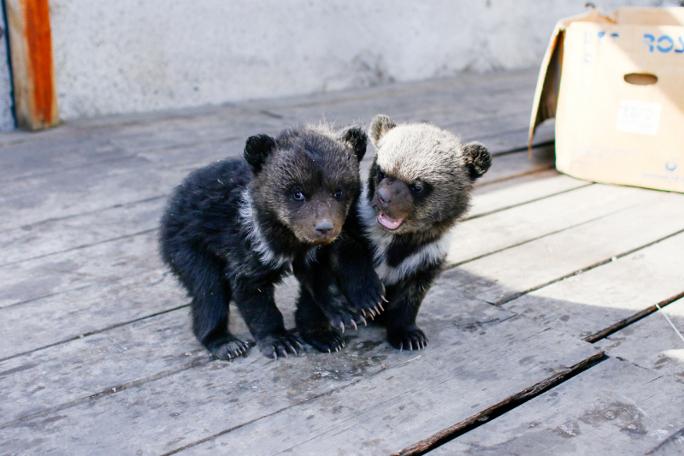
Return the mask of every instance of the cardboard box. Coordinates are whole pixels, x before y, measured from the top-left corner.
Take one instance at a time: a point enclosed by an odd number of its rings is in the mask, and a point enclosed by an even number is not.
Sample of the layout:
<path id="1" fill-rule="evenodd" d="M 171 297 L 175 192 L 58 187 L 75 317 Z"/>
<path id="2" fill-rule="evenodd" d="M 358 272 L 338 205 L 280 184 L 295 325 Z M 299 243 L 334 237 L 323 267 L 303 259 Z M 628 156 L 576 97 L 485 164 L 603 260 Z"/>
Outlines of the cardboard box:
<path id="1" fill-rule="evenodd" d="M 573 176 L 599 182 L 613 183 L 684 192 L 684 8 L 622 8 L 607 16 L 595 11 L 562 20 L 556 25 L 540 70 L 531 118 L 529 137 L 531 143 L 537 125 L 546 119 L 556 117 L 556 166 L 558 170 Z"/>

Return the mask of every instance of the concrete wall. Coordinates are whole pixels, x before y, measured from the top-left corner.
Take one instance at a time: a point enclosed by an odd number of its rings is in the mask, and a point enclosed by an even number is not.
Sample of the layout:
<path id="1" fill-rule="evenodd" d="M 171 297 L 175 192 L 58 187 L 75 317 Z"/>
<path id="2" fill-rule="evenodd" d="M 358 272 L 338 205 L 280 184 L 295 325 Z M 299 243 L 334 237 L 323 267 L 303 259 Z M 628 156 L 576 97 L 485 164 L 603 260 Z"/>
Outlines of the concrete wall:
<path id="1" fill-rule="evenodd" d="M 11 111 L 11 92 L 10 73 L 7 55 L 6 28 L 4 15 L 0 9 L 0 131 L 6 131 L 14 128 L 14 122 Z"/>
<path id="2" fill-rule="evenodd" d="M 582 11 L 585 0 L 213 0 L 50 0 L 60 111 L 63 120 L 102 114 L 167 109 L 248 99 L 317 92 L 382 83 L 453 75 L 461 71 L 484 71 L 537 66 L 556 19 Z M 608 0 L 594 2 L 607 9 L 624 4 L 658 4 L 655 0 Z"/>

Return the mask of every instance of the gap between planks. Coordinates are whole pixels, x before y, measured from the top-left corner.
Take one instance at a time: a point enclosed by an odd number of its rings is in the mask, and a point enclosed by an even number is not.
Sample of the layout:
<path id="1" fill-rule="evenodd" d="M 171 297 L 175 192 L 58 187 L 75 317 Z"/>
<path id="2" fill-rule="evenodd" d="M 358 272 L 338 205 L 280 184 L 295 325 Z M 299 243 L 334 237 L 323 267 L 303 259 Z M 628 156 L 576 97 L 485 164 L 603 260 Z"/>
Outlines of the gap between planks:
<path id="1" fill-rule="evenodd" d="M 598 267 L 611 261 L 616 258 L 620 258 L 650 246 L 681 233 L 682 229 L 645 244 L 592 264 L 590 266 L 575 270 L 569 273 L 526 289 L 508 296 L 503 299 L 495 301 L 488 301 L 492 304 L 499 306 L 534 291 L 578 274 Z M 187 305 L 177 306 L 170 309 L 166 309 L 131 320 L 110 325 L 75 336 L 70 337 L 63 340 L 42 346 L 3 358 L 5 360 L 13 358 L 74 340 L 84 335 L 88 335 L 97 333 L 121 326 L 131 322 L 138 321 L 186 307 Z M 468 263 L 489 255 L 481 255 L 465 262 L 458 263 L 458 267 Z M 513 248 L 520 244 L 514 244 L 504 249 L 500 249 L 491 253 L 490 255 Z M 536 238 L 539 239 L 557 234 L 559 231 L 555 231 Z M 40 297 L 34 299 L 37 300 L 42 298 Z M 454 267 L 450 267 L 446 269 L 451 269 Z M 630 323 L 629 320 L 624 323 Z M 570 226 L 567 230 L 571 230 Z"/>
<path id="2" fill-rule="evenodd" d="M 150 318 L 180 309 L 185 308 L 189 305 L 187 304 L 159 311 L 130 320 L 106 326 L 96 330 L 86 332 L 29 350 L 23 351 L 0 359 L 2 361 L 14 358 L 65 343 L 93 334 L 110 330 L 131 323 Z M 523 206 L 542 199 L 569 192 L 585 187 L 593 184 L 581 184 L 570 189 L 552 193 L 544 197 L 536 198 L 530 201 L 523 201 L 515 205 L 509 205 L 496 210 L 488 211 L 489 215 L 516 207 Z M 29 300 L 22 301 L 5 306 L 1 310 L 8 309 L 59 294 L 68 293 L 72 289 L 43 296 L 35 297 Z M 142 232 L 120 237 L 109 241 L 104 241 L 93 244 L 95 245 L 156 231 L 156 229 L 149 229 Z M 452 268 L 483 257 L 488 255 L 481 255 L 464 262 L 461 262 L 456 265 L 445 268 L 447 270 Z M 79 290 L 97 285 L 91 284 L 75 289 Z M 491 252 L 491 255 L 507 249 L 503 248 Z M 559 231 L 554 231 L 546 234 L 547 235 L 555 234 Z M 89 245 L 68 250 L 76 250 L 79 248 L 89 247 Z M 122 286 L 130 287 L 131 283 L 127 283 Z M 511 244 L 511 248 L 521 244 Z M 153 285 L 148 282 L 147 286 Z M 535 238 L 545 237 L 544 235 Z M 565 229 L 570 229 L 573 227 L 568 227 Z"/>
<path id="3" fill-rule="evenodd" d="M 146 318 L 151 318 L 151 316 L 147 316 L 147 317 L 140 318 L 139 320 L 148 319 Z M 175 310 L 177 310 L 186 306 L 180 306 L 176 309 L 172 309 Z M 144 383 L 146 381 L 145 379 L 141 379 L 140 382 Z M 636 251 L 640 249 L 638 249 L 633 249 L 629 251 Z M 116 326 L 122 326 L 126 324 L 127 323 L 125 323 Z M 166 312 L 161 312 L 158 314 L 164 313 L 168 313 Z M 588 268 L 585 268 L 581 270 L 585 270 Z M 652 244 L 654 243 L 651 243 L 648 245 Z M 670 237 L 669 235 L 668 237 Z M 641 248 L 643 248 L 642 246 Z M 572 275 L 571 273 L 570 275 Z M 169 375 L 171 375 L 170 373 Z M 88 397 L 90 397 L 89 395 Z"/>
<path id="4" fill-rule="evenodd" d="M 606 354 L 602 351 L 556 373 L 550 377 L 515 394 L 473 415 L 467 419 L 459 422 L 400 451 L 394 454 L 401 456 L 414 456 L 423 455 L 440 446 L 495 419 L 500 416 L 588 370 L 607 359 Z"/>

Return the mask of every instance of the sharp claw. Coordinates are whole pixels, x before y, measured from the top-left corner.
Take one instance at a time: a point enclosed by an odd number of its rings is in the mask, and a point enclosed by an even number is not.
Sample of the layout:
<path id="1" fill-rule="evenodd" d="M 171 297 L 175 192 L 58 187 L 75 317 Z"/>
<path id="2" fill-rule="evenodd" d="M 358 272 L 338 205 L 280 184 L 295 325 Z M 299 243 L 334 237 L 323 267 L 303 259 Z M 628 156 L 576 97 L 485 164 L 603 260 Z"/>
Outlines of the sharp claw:
<path id="1" fill-rule="evenodd" d="M 358 328 L 356 322 L 353 320 L 351 320 L 351 325 L 353 326 L 354 330 L 358 330 Z"/>
<path id="2" fill-rule="evenodd" d="M 381 297 L 381 300 L 385 302 L 385 303 L 389 303 L 389 302 L 383 294 Z"/>
<path id="3" fill-rule="evenodd" d="M 403 341 L 402 343 L 401 341 L 399 350 L 402 351 L 403 351 Z"/>
<path id="4" fill-rule="evenodd" d="M 379 306 L 380 310 L 384 312 L 384 306 L 383 308 L 382 303 L 378 303 L 378 308 Z"/>
<path id="5" fill-rule="evenodd" d="M 365 327 L 366 325 L 367 327 L 367 322 L 365 318 L 362 316 L 360 316 L 361 319 Z"/>
<path id="6" fill-rule="evenodd" d="M 299 349 L 303 349 L 303 347 L 302 343 L 298 340 L 295 339 L 294 342 L 295 342 Z"/>
<path id="7" fill-rule="evenodd" d="M 331 353 L 331 349 L 329 347 L 327 350 L 329 354 Z"/>

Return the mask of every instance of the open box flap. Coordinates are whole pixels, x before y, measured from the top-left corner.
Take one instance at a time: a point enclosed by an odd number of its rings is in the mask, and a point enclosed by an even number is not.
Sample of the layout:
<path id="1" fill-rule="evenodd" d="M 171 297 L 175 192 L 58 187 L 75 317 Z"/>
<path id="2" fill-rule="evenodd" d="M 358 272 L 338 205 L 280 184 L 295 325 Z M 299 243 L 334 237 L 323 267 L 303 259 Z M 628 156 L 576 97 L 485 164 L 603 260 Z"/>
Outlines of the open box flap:
<path id="1" fill-rule="evenodd" d="M 552 34 L 541 65 L 536 86 L 530 122 L 528 140 L 528 150 L 531 150 L 535 131 L 537 126 L 547 119 L 555 117 L 561 74 L 564 31 L 572 22 L 591 22 L 611 24 L 615 24 L 615 19 L 596 10 L 592 10 L 585 13 L 560 20 L 556 25 Z"/>

